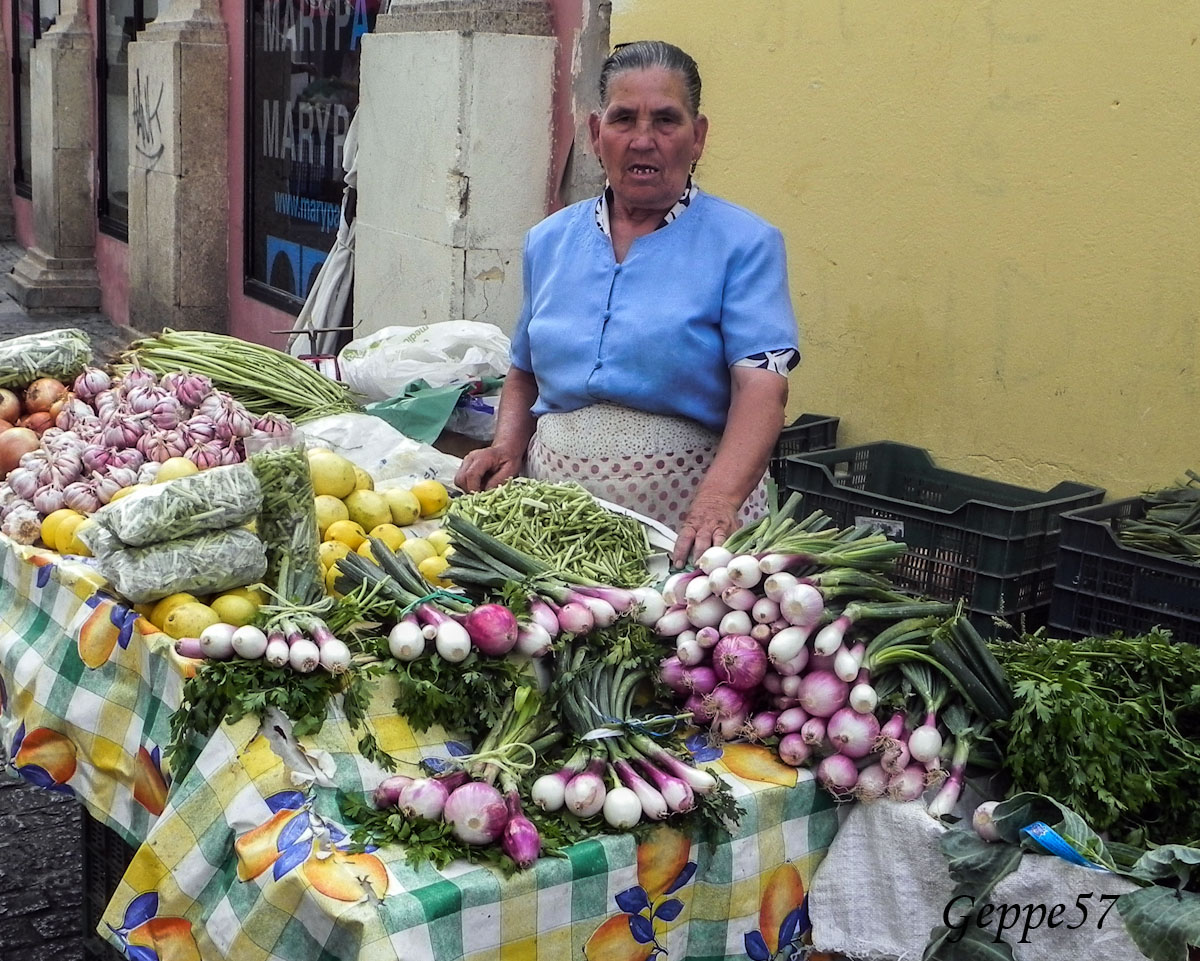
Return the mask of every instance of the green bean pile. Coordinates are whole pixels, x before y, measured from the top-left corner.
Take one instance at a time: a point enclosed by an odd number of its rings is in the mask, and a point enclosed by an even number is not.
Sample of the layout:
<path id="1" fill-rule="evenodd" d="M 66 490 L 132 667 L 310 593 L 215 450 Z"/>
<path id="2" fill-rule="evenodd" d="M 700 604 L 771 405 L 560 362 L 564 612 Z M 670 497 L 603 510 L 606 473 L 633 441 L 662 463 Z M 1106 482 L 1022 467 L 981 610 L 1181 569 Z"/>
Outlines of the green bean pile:
<path id="1" fill-rule="evenodd" d="M 586 490 L 574 483 L 556 484 L 516 477 L 494 489 L 454 499 L 449 510 L 469 520 L 486 533 L 566 573 L 617 587 L 639 587 L 650 580 L 645 561 L 650 549 L 645 527 L 633 518 L 604 509 Z"/>

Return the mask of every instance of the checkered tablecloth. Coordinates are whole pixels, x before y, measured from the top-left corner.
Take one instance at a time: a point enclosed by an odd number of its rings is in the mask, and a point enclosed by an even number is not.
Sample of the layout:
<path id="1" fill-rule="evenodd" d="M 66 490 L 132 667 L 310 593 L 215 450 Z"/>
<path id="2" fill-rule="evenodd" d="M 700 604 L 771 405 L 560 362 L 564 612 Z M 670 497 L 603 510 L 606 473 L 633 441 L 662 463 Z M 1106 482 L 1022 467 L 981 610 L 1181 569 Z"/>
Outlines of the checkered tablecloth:
<path id="1" fill-rule="evenodd" d="M 223 725 L 207 743 L 192 769 L 174 783 L 160 758 L 191 662 L 175 655 L 170 639 L 97 590 L 98 578 L 85 567 L 4 539 L 0 549 L 0 759 L 24 778 L 50 790 L 73 793 L 98 818 L 138 849 L 105 914 L 99 932 L 134 961 L 350 961 L 439 961 L 500 959 L 620 961 L 788 958 L 806 927 L 805 892 L 838 827 L 838 812 L 807 774 L 782 765 L 764 748 L 741 744 L 699 751 L 696 758 L 727 779 L 745 812 L 735 837 L 712 846 L 661 827 L 639 846 L 628 835 L 606 835 L 569 847 L 564 858 L 545 858 L 507 880 L 491 869 L 457 862 L 443 871 L 409 867 L 399 846 L 352 854 L 336 791 L 367 792 L 385 775 L 355 751 L 357 738 L 335 707 L 319 734 L 295 739 L 282 715 Z M 396 693 L 384 676 L 373 690 L 369 721 L 380 746 L 400 760 L 403 772 L 425 756 L 446 756 L 445 734 L 434 730 L 417 737 L 391 707 Z"/>

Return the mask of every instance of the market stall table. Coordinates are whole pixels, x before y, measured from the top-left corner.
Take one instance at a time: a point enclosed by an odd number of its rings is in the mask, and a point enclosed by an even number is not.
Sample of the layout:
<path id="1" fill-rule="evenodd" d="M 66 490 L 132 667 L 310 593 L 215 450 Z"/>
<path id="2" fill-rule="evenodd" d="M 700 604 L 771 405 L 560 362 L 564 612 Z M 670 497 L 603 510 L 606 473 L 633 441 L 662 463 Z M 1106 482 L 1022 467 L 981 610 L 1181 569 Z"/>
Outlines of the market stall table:
<path id="1" fill-rule="evenodd" d="M 4 539 L 0 544 L 0 751 L 22 777 L 46 789 L 75 795 L 92 815 L 137 849 L 99 927 L 109 942 L 134 959 L 263 959 L 555 959 L 584 956 L 605 961 L 745 957 L 750 942 L 776 952 L 805 930 L 805 892 L 838 827 L 838 810 L 807 772 L 785 767 L 766 748 L 736 744 L 717 749 L 692 741 L 696 757 L 727 777 L 744 814 L 733 836 L 713 845 L 658 827 L 638 846 L 630 835 L 599 835 L 508 879 L 489 868 L 456 862 L 444 870 L 409 865 L 398 845 L 353 854 L 336 795 L 369 792 L 385 774 L 357 752 L 357 735 L 336 709 L 318 734 L 296 738 L 282 715 L 221 725 L 185 776 L 173 780 L 162 756 L 185 681 L 196 664 L 176 655 L 171 639 L 97 588 L 100 579 L 84 565 Z M 386 675 L 374 681 L 368 720 L 379 745 L 408 771 L 423 758 L 450 756 L 444 731 L 415 732 L 391 707 L 395 695 Z"/>

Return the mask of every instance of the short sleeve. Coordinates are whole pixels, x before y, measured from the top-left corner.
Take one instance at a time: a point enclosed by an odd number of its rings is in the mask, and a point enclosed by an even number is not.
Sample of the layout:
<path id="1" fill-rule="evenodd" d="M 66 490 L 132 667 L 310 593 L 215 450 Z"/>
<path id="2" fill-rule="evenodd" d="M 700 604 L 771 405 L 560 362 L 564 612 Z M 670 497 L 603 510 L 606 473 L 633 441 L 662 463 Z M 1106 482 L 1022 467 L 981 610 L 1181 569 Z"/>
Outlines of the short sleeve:
<path id="1" fill-rule="evenodd" d="M 526 235 L 522 253 L 522 304 L 510 345 L 510 360 L 513 366 L 527 372 L 532 372 L 531 348 L 529 338 L 529 325 L 532 311 L 530 250 L 528 234 Z"/>
<path id="2" fill-rule="evenodd" d="M 777 229 L 767 225 L 736 248 L 731 256 L 724 287 L 721 312 L 721 328 L 727 366 L 757 354 L 798 348 L 798 334 L 788 286 L 786 255 L 782 233 Z"/>

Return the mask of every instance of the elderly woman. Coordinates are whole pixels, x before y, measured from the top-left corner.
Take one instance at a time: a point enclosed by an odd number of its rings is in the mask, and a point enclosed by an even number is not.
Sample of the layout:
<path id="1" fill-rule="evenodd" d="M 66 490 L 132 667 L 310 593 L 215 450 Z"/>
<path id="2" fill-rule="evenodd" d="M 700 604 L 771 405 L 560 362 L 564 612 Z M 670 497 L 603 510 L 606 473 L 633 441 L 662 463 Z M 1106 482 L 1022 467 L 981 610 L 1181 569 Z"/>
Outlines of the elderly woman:
<path id="1" fill-rule="evenodd" d="M 701 83 L 695 60 L 672 44 L 646 41 L 621 46 L 604 62 L 599 83 L 601 109 L 589 117 L 590 140 L 608 179 L 603 195 L 556 212 L 527 233 L 523 266 L 524 295 L 493 444 L 467 456 L 455 481 L 468 492 L 494 486 L 523 471 L 534 478 L 577 482 L 599 496 L 657 519 L 678 531 L 675 564 L 701 552 L 765 511 L 765 469 L 783 422 L 788 370 L 799 360 L 780 231 L 743 208 L 701 191 L 690 177 L 704 149 L 709 120 L 699 112 Z"/>

